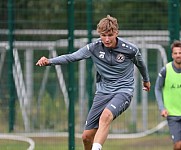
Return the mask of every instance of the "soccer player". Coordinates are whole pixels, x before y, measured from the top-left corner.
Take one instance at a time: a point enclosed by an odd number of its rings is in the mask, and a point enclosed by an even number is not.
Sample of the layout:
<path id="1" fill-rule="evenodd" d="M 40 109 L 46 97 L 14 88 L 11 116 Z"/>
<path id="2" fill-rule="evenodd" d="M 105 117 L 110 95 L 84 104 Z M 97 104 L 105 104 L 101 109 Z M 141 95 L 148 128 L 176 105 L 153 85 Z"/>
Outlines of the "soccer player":
<path id="1" fill-rule="evenodd" d="M 91 57 L 96 68 L 97 75 L 96 86 L 96 90 L 92 106 L 87 117 L 84 131 L 82 135 L 82 138 L 84 146 L 84 150 L 101 150 L 104 143 L 107 138 L 111 122 L 124 112 L 129 106 L 133 95 L 134 87 L 134 65 L 136 65 L 140 72 L 143 78 L 143 88 L 146 92 L 150 90 L 150 81 L 148 71 L 146 66 L 142 58 L 141 54 L 139 50 L 136 46 L 129 42 L 119 37 L 118 36 L 118 26 L 117 19 L 108 15 L 105 18 L 101 19 L 97 26 L 97 31 L 101 37 L 94 42 L 89 44 L 84 47 L 78 50 L 71 54 L 67 54 L 63 55 L 53 58 L 48 59 L 45 57 L 40 58 L 36 65 L 42 66 L 49 65 L 59 65 L 71 62 L 80 61 L 78 60 L 86 59 Z"/>
<path id="2" fill-rule="evenodd" d="M 173 149 L 176 150 L 181 150 L 181 41 L 174 41 L 172 45 L 171 44 L 172 55 L 173 61 L 170 62 L 163 67 L 160 72 L 157 78 L 155 86 L 155 93 L 159 108 L 161 112 L 161 116 L 167 118 L 169 129 L 171 136 L 172 139 L 174 143 Z"/>

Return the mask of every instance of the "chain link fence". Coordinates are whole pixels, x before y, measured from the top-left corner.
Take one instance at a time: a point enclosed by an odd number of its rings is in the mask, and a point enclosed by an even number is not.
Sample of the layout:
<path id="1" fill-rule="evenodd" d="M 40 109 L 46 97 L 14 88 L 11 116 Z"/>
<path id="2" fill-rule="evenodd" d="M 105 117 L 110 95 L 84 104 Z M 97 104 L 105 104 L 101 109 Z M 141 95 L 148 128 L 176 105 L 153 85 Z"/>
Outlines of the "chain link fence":
<path id="1" fill-rule="evenodd" d="M 132 105 L 121 117 L 114 121 L 110 129 L 111 134 L 117 133 L 121 134 L 130 133 L 137 133 L 146 131 L 154 128 L 163 120 L 160 118 L 154 94 L 154 86 L 158 71 L 167 61 L 167 55 L 169 48 L 168 11 L 168 1 L 162 0 L 110 0 L 90 1 L 74 0 L 74 12 L 71 13 L 74 15 L 74 21 L 68 22 L 68 6 L 69 1 L 61 0 L 41 0 L 33 1 L 17 0 L 13 4 L 6 0 L 0 2 L 0 96 L 0 132 L 4 133 L 8 132 L 9 125 L 13 123 L 13 132 L 17 133 L 24 132 L 68 132 L 68 105 L 69 101 L 68 92 L 69 79 L 68 74 L 68 65 L 63 65 L 55 67 L 38 67 L 35 65 L 40 56 L 53 57 L 63 54 L 68 53 L 68 25 L 74 23 L 74 46 L 75 51 L 89 42 L 88 37 L 88 28 L 91 23 L 92 34 L 92 40 L 99 37 L 96 31 L 96 26 L 99 20 L 109 14 L 118 19 L 119 27 L 120 31 L 118 35 L 136 44 L 140 49 L 148 66 L 152 85 L 151 91 L 148 95 L 142 92 L 141 81 L 139 73 L 135 71 L 136 90 Z M 87 91 L 87 84 L 89 84 L 87 77 L 86 61 L 82 61 L 74 63 L 75 71 L 71 73 L 75 76 L 74 86 L 75 96 L 75 132 L 80 133 L 82 132 L 86 116 L 88 111 L 89 95 Z M 11 21 L 8 16 L 9 12 L 8 5 L 12 5 L 12 12 L 14 21 L 12 25 L 13 31 L 13 58 L 14 60 L 13 67 L 14 91 L 15 93 L 13 98 L 15 101 L 13 108 L 10 105 L 10 96 L 9 86 L 13 83 L 9 77 L 9 50 L 9 26 Z M 10 121 L 10 109 L 14 109 L 14 122 Z M 160 132 L 168 132 L 168 128 L 162 128 Z M 92 15 L 91 22 L 88 21 L 88 13 Z M 95 89 L 94 86 L 95 82 L 92 83 L 93 93 Z M 91 3 L 91 8 L 88 10 L 88 3 Z M 93 67 L 92 74 L 94 77 L 95 72 Z"/>

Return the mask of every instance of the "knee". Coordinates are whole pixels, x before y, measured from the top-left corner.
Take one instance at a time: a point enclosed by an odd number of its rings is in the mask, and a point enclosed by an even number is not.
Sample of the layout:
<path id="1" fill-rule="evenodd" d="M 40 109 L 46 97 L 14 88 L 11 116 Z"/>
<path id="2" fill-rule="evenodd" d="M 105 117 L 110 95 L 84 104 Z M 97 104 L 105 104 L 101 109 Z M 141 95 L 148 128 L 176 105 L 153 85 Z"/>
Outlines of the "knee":
<path id="1" fill-rule="evenodd" d="M 179 141 L 175 143 L 174 146 L 174 150 L 181 150 L 181 141 Z"/>
<path id="2" fill-rule="evenodd" d="M 100 118 L 100 124 L 101 122 L 105 124 L 108 123 L 108 124 L 113 120 L 113 116 L 111 111 L 107 109 L 105 109 L 102 114 Z"/>
<path id="3" fill-rule="evenodd" d="M 88 143 L 92 143 L 93 141 L 93 137 L 90 135 L 86 133 L 83 133 L 82 136 L 82 140 L 84 144 Z"/>

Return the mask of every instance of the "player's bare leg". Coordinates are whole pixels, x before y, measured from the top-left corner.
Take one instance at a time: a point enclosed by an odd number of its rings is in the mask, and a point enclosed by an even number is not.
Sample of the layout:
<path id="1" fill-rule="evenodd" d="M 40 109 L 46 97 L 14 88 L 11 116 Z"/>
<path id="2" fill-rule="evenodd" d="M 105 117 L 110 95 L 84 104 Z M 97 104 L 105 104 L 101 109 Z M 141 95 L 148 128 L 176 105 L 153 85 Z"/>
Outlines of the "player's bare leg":
<path id="1" fill-rule="evenodd" d="M 92 149 L 92 145 L 93 143 L 94 137 L 97 131 L 97 129 L 93 129 L 89 130 L 84 130 L 83 135 L 82 133 L 82 138 L 84 146 L 84 150 L 91 150 Z"/>
<path id="2" fill-rule="evenodd" d="M 104 110 L 100 118 L 99 123 L 99 127 L 95 135 L 94 139 L 94 143 L 98 143 L 102 145 L 103 145 L 105 141 L 107 138 L 109 130 L 110 125 L 113 120 L 113 116 L 111 111 L 108 109 L 104 109 Z"/>
<path id="3" fill-rule="evenodd" d="M 174 146 L 174 150 L 181 150 L 181 141 L 179 141 L 175 143 Z"/>

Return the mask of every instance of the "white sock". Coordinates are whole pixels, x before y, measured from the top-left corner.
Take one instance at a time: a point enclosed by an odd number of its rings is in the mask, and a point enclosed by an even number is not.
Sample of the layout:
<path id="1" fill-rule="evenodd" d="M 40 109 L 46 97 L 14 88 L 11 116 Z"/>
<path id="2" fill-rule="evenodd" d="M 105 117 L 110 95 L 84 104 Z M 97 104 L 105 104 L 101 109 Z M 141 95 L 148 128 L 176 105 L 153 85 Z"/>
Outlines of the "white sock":
<path id="1" fill-rule="evenodd" d="M 102 148 L 101 144 L 97 143 L 93 143 L 92 150 L 101 150 Z"/>

